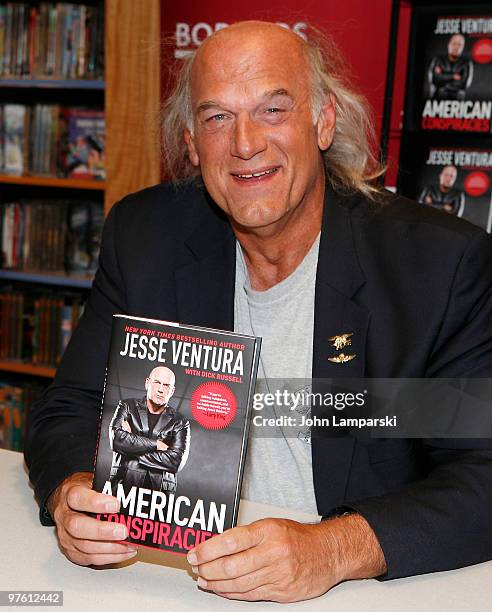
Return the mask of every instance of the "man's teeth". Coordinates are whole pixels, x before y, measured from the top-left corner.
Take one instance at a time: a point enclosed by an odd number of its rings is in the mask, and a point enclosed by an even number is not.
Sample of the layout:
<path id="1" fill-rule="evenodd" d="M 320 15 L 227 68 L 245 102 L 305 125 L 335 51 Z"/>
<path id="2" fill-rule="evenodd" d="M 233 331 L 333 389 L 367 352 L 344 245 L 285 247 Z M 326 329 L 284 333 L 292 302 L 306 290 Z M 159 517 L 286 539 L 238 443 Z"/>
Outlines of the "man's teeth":
<path id="1" fill-rule="evenodd" d="M 253 178 L 258 178 L 265 175 L 271 174 L 277 171 L 277 167 L 272 169 L 261 172 L 249 174 L 238 174 L 237 176 L 240 178 L 248 179 Z"/>

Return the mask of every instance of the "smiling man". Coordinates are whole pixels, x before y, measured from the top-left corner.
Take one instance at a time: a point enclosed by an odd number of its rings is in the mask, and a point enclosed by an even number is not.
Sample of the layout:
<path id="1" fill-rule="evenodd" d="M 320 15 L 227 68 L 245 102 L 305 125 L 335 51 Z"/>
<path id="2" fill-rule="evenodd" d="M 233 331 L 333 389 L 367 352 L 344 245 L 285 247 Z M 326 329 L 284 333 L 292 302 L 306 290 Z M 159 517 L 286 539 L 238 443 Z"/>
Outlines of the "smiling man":
<path id="1" fill-rule="evenodd" d="M 55 383 L 33 411 L 26 457 L 45 524 L 56 524 L 63 552 L 76 563 L 101 565 L 129 558 L 121 526 L 104 525 L 80 513 L 116 511 L 117 501 L 89 489 L 112 314 L 117 312 L 262 335 L 260 378 L 319 379 L 371 377 L 490 377 L 492 373 L 492 248 L 488 234 L 452 216 L 389 194 L 373 182 L 383 172 L 370 150 L 371 125 L 364 100 L 354 92 L 339 52 L 330 43 L 308 42 L 275 24 L 245 21 L 215 33 L 182 67 L 175 90 L 164 106 L 164 152 L 167 169 L 175 184 L 160 185 L 128 197 L 111 210 L 105 227 L 99 269 L 89 303 L 65 355 Z M 202 587 L 235 599 L 293 601 L 317 597 L 342 580 L 375 577 L 386 579 L 453 568 L 492 558 L 492 451 L 487 440 L 322 438 L 303 432 L 287 438 L 279 431 L 274 438 L 251 437 L 241 496 L 251 500 L 321 514 L 325 520 L 315 526 L 271 518 L 236 528 L 201 544 L 188 555 Z"/>

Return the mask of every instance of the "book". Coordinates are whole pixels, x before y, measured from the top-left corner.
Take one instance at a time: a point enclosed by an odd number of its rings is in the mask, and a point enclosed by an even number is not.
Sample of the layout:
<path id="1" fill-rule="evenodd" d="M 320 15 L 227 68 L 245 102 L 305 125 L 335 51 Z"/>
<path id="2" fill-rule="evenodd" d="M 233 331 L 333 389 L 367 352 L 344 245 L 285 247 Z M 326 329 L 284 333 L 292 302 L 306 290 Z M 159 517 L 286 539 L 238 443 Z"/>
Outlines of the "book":
<path id="1" fill-rule="evenodd" d="M 9 381 L 0 381 L 0 448 L 19 451 L 23 450 L 26 427 L 30 408 L 35 400 L 40 398 L 45 386 L 41 384 L 28 382 L 29 383 L 15 384 Z"/>
<path id="2" fill-rule="evenodd" d="M 439 131 L 450 131 L 458 133 L 490 134 L 492 130 L 492 13 L 489 6 L 464 3 L 451 5 L 417 6 L 413 12 L 407 91 L 405 110 L 405 127 L 412 130 Z"/>
<path id="3" fill-rule="evenodd" d="M 253 398 L 261 339 L 223 331 L 123 315 L 114 315 L 105 387 L 103 395 L 99 438 L 96 455 L 93 487 L 96 491 L 115 495 L 121 502 L 120 513 L 95 515 L 99 520 L 123 523 L 128 527 L 129 542 L 138 545 L 183 554 L 198 544 L 235 526 L 248 436 L 250 406 Z"/>
<path id="4" fill-rule="evenodd" d="M 91 208 L 89 203 L 81 201 L 73 201 L 68 204 L 67 237 L 66 259 L 65 264 L 67 271 L 72 272 L 88 272 L 91 266 L 91 255 L 89 251 L 89 243 L 91 216 Z"/>
<path id="5" fill-rule="evenodd" d="M 416 134 L 405 134 L 402 144 L 402 157 L 400 163 L 399 192 L 422 203 L 467 220 L 491 233 L 492 229 L 492 140 L 481 137 L 464 137 L 437 135 L 426 137 Z"/>
<path id="6" fill-rule="evenodd" d="M 0 104 L 0 172 L 17 175 L 28 174 L 65 177 L 92 180 L 104 180 L 106 176 L 104 156 L 105 140 L 105 126 L 104 111 L 71 107 L 63 108 L 58 105 L 48 104 L 36 104 L 32 106 L 17 104 Z"/>
<path id="7" fill-rule="evenodd" d="M 25 106 L 17 104 L 6 104 L 3 111 L 4 149 L 4 166 L 3 170 L 6 174 L 21 175 L 25 168 L 26 136 L 26 125 L 27 115 Z"/>
<path id="8" fill-rule="evenodd" d="M 14 291 L 10 285 L 0 288 L 0 358 L 50 366 L 54 366 L 58 364 L 82 313 L 84 294 L 73 291 L 52 291 L 42 288 L 34 288 Z"/>
<path id="9" fill-rule="evenodd" d="M 94 273 L 97 266 L 103 222 L 103 208 L 100 202 L 80 200 L 66 200 L 58 199 L 42 200 L 24 199 L 17 202 L 4 202 L 0 204 L 0 267 L 24 270 L 33 270 L 79 272 L 89 275 Z"/>
<path id="10" fill-rule="evenodd" d="M 94 6 L 77 3 L 54 2 L 9 2 L 0 4 L 0 76 L 43 78 L 47 77 L 71 79 L 76 78 L 88 79 L 102 78 L 104 74 L 104 57 L 100 50 L 103 44 L 103 31 L 101 25 L 104 19 L 104 3 L 98 3 Z M 88 58 L 94 56 L 93 66 L 89 69 Z"/>
<path id="11" fill-rule="evenodd" d="M 105 149 L 105 126 L 104 111 L 96 110 L 84 110 L 72 108 L 66 109 L 67 137 L 68 143 L 64 166 L 65 175 L 70 178 L 103 180 L 106 178 L 104 157 Z"/>

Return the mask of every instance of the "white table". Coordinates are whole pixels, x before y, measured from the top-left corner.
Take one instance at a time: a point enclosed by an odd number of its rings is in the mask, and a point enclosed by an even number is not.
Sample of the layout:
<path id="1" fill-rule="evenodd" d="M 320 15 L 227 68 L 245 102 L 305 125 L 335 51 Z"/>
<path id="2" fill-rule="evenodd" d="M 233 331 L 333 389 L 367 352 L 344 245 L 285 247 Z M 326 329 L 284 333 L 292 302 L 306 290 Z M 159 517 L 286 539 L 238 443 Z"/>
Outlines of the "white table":
<path id="1" fill-rule="evenodd" d="M 94 569 L 79 567 L 67 561 L 59 551 L 53 528 L 42 527 L 38 521 L 38 509 L 29 485 L 22 457 L 19 453 L 0 451 L 0 524 L 3 528 L 0 561 L 0 590 L 64 590 L 64 610 L 89 612 L 96 609 L 106 612 L 133 610 L 153 610 L 157 612 L 189 610 L 246 610 L 251 611 L 280 609 L 340 611 L 436 611 L 492 610 L 492 562 L 458 570 L 380 583 L 376 580 L 356 581 L 339 585 L 321 598 L 296 604 L 254 603 L 226 600 L 198 589 L 184 559 L 173 555 L 141 549 L 136 558 L 127 564 L 114 569 Z M 273 512 L 255 504 L 245 504 L 242 508 L 242 520 L 247 521 L 267 514 L 302 519 L 300 515 L 278 510 Z"/>

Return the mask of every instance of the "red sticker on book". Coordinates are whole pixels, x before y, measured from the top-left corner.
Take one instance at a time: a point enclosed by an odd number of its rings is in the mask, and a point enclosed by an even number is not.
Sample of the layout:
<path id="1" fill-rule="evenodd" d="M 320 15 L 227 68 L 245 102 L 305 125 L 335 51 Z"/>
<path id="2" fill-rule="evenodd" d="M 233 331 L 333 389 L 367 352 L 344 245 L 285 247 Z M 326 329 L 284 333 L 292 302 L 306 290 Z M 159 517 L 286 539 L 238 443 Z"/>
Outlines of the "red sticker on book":
<path id="1" fill-rule="evenodd" d="M 474 171 L 467 175 L 464 181 L 464 187 L 467 194 L 471 196 L 477 197 L 483 195 L 489 189 L 490 183 L 489 176 L 488 178 L 487 174 L 481 171 Z"/>
<path id="2" fill-rule="evenodd" d="M 227 428 L 233 421 L 237 412 L 237 402 L 235 397 L 231 390 L 225 385 L 221 383 L 209 382 L 201 385 L 194 391 L 191 398 L 192 414 L 196 421 L 205 428 L 217 430 Z"/>
<path id="3" fill-rule="evenodd" d="M 486 64 L 492 61 L 492 40 L 485 38 L 477 41 L 474 45 L 472 49 L 472 57 L 475 62 L 481 64 Z"/>

